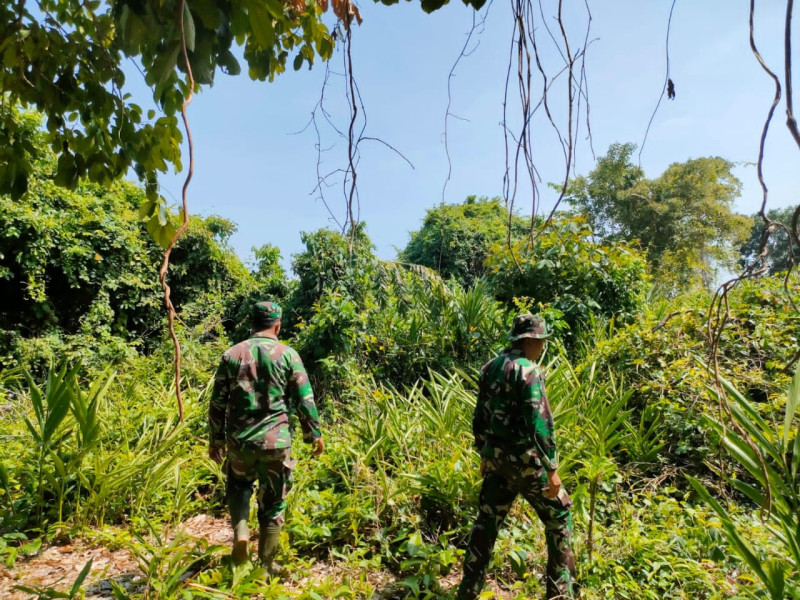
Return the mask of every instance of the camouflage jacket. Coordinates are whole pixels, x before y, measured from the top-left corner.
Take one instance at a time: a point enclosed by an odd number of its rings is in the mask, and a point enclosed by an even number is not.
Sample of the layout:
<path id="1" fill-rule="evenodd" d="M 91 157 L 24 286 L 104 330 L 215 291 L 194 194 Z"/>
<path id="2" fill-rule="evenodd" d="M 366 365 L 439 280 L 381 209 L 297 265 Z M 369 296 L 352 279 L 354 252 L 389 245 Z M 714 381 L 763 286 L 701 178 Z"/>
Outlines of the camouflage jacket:
<path id="1" fill-rule="evenodd" d="M 503 353 L 483 366 L 480 372 L 478 397 L 473 418 L 473 431 L 477 448 L 483 457 L 507 457 L 525 464 L 540 464 L 547 470 L 555 470 L 558 465 L 553 419 L 545 391 L 543 375 L 539 366 L 524 357 L 520 351 L 507 348 Z"/>
<path id="2" fill-rule="evenodd" d="M 309 380 L 302 362 L 296 351 L 271 337 L 257 336 L 233 346 L 223 356 L 217 369 L 209 407 L 209 423 L 210 445 L 219 447 L 227 444 L 229 448 L 268 449 L 290 448 L 291 434 L 288 410 L 291 402 L 301 424 L 304 441 L 309 443 L 321 436 L 318 414 Z"/>

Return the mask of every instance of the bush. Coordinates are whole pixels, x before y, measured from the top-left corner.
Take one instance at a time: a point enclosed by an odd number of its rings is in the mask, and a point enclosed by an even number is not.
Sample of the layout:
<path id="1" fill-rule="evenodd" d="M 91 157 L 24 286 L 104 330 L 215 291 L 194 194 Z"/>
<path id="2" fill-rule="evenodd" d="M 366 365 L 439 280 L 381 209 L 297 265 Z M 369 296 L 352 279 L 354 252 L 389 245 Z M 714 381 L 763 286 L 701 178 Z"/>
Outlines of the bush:
<path id="1" fill-rule="evenodd" d="M 515 299 L 527 298 L 538 307 L 556 310 L 568 327 L 564 337 L 567 347 L 572 348 L 580 331 L 589 327 L 593 315 L 612 319 L 620 323 L 632 323 L 644 303 L 648 280 L 646 261 L 640 253 L 627 245 L 618 243 L 599 245 L 592 240 L 592 233 L 580 218 L 557 220 L 531 243 L 527 241 L 519 241 L 511 247 L 500 245 L 494 246 L 486 262 L 488 279 L 491 290 L 498 299 L 510 306 Z"/>

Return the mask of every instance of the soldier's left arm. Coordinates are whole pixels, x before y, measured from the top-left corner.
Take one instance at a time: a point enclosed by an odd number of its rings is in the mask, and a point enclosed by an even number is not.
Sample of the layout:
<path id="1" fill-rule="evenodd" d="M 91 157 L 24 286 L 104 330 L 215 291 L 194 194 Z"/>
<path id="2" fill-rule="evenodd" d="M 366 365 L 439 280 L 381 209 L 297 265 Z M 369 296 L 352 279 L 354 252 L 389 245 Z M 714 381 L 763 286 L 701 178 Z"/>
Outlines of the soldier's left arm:
<path id="1" fill-rule="evenodd" d="M 554 422 L 546 394 L 543 374 L 536 364 L 523 368 L 521 373 L 523 417 L 542 464 L 547 471 L 555 471 L 558 467 Z"/>
<path id="2" fill-rule="evenodd" d="M 322 437 L 318 412 L 314 399 L 313 391 L 306 371 L 299 354 L 291 348 L 285 355 L 288 361 L 291 372 L 289 380 L 290 396 L 300 423 L 304 442 L 311 443 Z"/>
<path id="3" fill-rule="evenodd" d="M 489 409 L 488 394 L 486 388 L 485 377 L 485 369 L 482 369 L 479 376 L 478 383 L 478 391 L 475 409 L 473 415 L 472 425 L 475 447 L 480 453 L 485 445 L 486 437 L 486 433 L 489 423 Z"/>

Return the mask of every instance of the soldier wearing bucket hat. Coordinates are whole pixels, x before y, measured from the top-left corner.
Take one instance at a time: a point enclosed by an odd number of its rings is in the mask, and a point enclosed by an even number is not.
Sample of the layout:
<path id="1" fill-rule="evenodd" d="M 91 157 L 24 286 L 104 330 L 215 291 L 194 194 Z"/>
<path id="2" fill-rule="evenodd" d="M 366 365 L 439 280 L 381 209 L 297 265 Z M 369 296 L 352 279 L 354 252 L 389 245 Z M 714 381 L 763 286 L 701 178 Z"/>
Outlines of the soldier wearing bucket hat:
<path id="1" fill-rule="evenodd" d="M 292 438 L 288 411 L 291 403 L 301 424 L 304 441 L 312 444 L 314 456 L 321 454 L 324 449 L 317 410 L 309 380 L 300 357 L 294 349 L 279 342 L 282 308 L 275 302 L 263 301 L 253 305 L 251 312 L 252 337 L 230 348 L 223 356 L 217 369 L 209 407 L 210 459 L 220 463 L 227 448 L 225 471 L 227 476 L 226 495 L 234 533 L 232 558 L 235 563 L 245 562 L 249 554 L 249 531 L 247 523 L 254 484 L 258 481 L 259 560 L 270 575 L 280 575 L 282 570 L 274 564 L 286 505 L 286 497 L 292 485 L 292 470 L 296 462 L 290 455 Z"/>
<path id="2" fill-rule="evenodd" d="M 553 420 L 544 386 L 544 376 L 536 361 L 544 351 L 545 341 L 551 334 L 543 317 L 530 314 L 520 314 L 515 317 L 508 338 L 512 346 L 483 366 L 480 372 L 478 397 L 473 418 L 473 430 L 476 448 L 482 457 L 481 468 L 483 481 L 479 502 L 479 513 L 472 530 L 465 557 L 462 581 L 458 589 L 457 600 L 474 600 L 480 595 L 487 568 L 500 527 L 517 496 L 522 495 L 532 506 L 544 525 L 548 552 L 546 575 L 546 598 L 574 598 L 574 558 L 571 547 L 572 527 L 569 496 L 563 488 L 557 472 L 557 455 Z"/>

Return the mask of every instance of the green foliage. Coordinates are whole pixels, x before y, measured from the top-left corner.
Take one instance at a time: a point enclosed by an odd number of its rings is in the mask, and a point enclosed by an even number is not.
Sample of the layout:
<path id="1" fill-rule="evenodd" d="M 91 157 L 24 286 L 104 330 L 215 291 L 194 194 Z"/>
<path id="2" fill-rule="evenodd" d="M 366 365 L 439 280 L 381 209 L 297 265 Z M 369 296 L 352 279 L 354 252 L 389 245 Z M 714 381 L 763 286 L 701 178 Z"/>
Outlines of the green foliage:
<path id="1" fill-rule="evenodd" d="M 710 290 L 717 268 L 731 268 L 734 263 L 734 250 L 746 237 L 750 222 L 747 217 L 732 212 L 733 203 L 741 191 L 741 183 L 733 174 L 734 164 L 719 157 L 698 158 L 672 164 L 656 179 L 648 180 L 641 169 L 631 162 L 634 144 L 613 144 L 606 155 L 598 160 L 597 167 L 586 177 L 578 177 L 570 182 L 566 198 L 585 217 L 596 234 L 607 240 L 638 241 L 654 266 L 654 280 L 672 295 L 699 283 Z"/>
<path id="2" fill-rule="evenodd" d="M 707 354 L 707 296 L 698 293 L 683 296 L 673 301 L 654 302 L 636 323 L 614 329 L 608 334 L 595 330 L 592 335 L 596 356 L 616 373 L 624 375 L 628 386 L 633 390 L 631 401 L 639 420 L 636 426 L 644 435 L 652 436 L 654 427 L 662 430 L 659 460 L 669 465 L 688 465 L 703 470 L 711 447 L 707 428 L 703 423 L 703 415 L 716 405 L 709 403 L 707 388 L 713 377 L 697 363 L 696 357 Z M 728 379 L 735 382 L 758 400 L 765 415 L 774 415 L 776 398 L 780 397 L 789 380 L 784 368 L 793 358 L 800 329 L 800 320 L 784 291 L 782 276 L 741 282 L 729 295 L 730 318 L 721 336 L 718 350 L 721 373 Z M 797 289 L 796 275 L 789 283 L 791 289 Z"/>
<path id="3" fill-rule="evenodd" d="M 521 217 L 511 216 L 498 198 L 489 199 L 470 196 L 462 204 L 450 205 L 442 204 L 435 208 L 427 210 L 421 229 L 411 233 L 411 238 L 406 247 L 399 253 L 398 260 L 424 266 L 436 271 L 445 279 L 454 278 L 464 286 L 470 286 L 485 274 L 484 263 L 492 247 L 505 242 L 510 226 L 513 240 L 518 240 L 528 232 L 529 225 Z"/>
<path id="4" fill-rule="evenodd" d="M 791 241 L 785 229 L 778 227 L 771 231 L 766 246 L 765 264 L 768 268 L 768 273 L 772 275 L 782 272 L 787 271 L 792 263 L 791 259 L 793 251 L 795 263 L 800 259 L 800 249 L 795 241 Z M 758 257 L 765 226 L 764 222 L 760 216 L 756 214 L 751 216 L 752 224 L 749 236 L 740 247 L 741 257 L 739 263 L 742 268 L 758 262 Z M 791 231 L 791 224 L 796 207 L 789 206 L 784 208 L 772 209 L 766 212 L 768 218 L 786 227 Z"/>
<path id="5" fill-rule="evenodd" d="M 363 226 L 346 236 L 326 230 L 304 234 L 305 251 L 293 257 L 297 281 L 287 281 L 277 247 L 260 247 L 248 272 L 227 244 L 236 226 L 220 217 L 193 218 L 170 275 L 180 313 L 178 331 L 184 352 L 185 424 L 175 425 L 170 349 L 153 339 L 117 361 L 112 376 L 102 326 L 115 321 L 116 309 L 91 322 L 96 339 L 85 338 L 86 367 L 0 371 L 0 557 L 10 568 L 53 540 L 88 536 L 97 543 L 128 548 L 148 580 L 140 588 L 111 583 L 116 598 L 294 598 L 448 598 L 476 508 L 480 479 L 471 434 L 476 369 L 502 347 L 513 311 L 540 310 L 557 329 L 550 345 L 547 388 L 558 432 L 561 475 L 574 500 L 575 538 L 583 596 L 589 600 L 624 597 L 705 599 L 762 595 L 760 575 L 729 530 L 747 541 L 774 589 L 790 590 L 798 561 L 787 541 L 797 524 L 795 495 L 797 463 L 796 389 L 785 403 L 786 367 L 795 355 L 800 323 L 777 277 L 744 282 L 729 294 L 730 321 L 719 341 L 722 374 L 760 401 L 754 405 L 736 397 L 732 413 L 765 457 L 774 500 L 766 528 L 751 513 L 751 501 L 764 501 L 752 448 L 714 418 L 717 403 L 707 395 L 710 375 L 696 360 L 706 349 L 706 296 L 699 292 L 672 300 L 646 298 L 646 262 L 624 243 L 598 242 L 581 219 L 561 219 L 532 242 L 522 239 L 510 251 L 501 240 L 490 252 L 487 276 L 466 285 L 419 264 L 378 261 Z M 205 457 L 208 384 L 214 365 L 232 337 L 246 336 L 250 303 L 266 296 L 284 303 L 287 332 L 310 368 L 323 409 L 326 452 L 315 460 L 297 443 L 298 466 L 280 551 L 295 580 L 265 582 L 263 569 L 231 565 L 226 550 L 181 532 L 180 522 L 196 512 L 225 512 L 220 467 Z M 85 186 L 89 198 L 52 193 L 32 209 L 24 202 L 7 204 L 16 223 L 28 223 L 30 256 L 20 249 L 14 258 L 34 271 L 40 255 L 45 264 L 69 261 L 65 246 L 76 247 L 75 290 L 117 289 L 107 282 L 127 277 L 128 270 L 102 271 L 93 261 L 96 222 L 88 214 L 114 193 Z M 540 596 L 545 547 L 535 513 L 519 501 L 508 516 L 489 570 L 494 584 L 516 600 Z M 683 468 L 702 477 L 710 468 L 734 475 L 735 503 L 694 507 L 676 475 Z M 44 321 L 36 337 L 7 351 L 15 361 L 30 355 L 65 354 L 74 342 L 63 326 Z M 147 239 L 133 203 L 123 229 L 133 241 Z M 71 590 L 25 586 L 42 598 L 78 594 L 83 581 Z M 713 449 L 720 438 L 741 464 L 720 460 Z M 65 232 L 51 207 L 72 197 L 61 221 L 72 224 Z M 142 241 L 143 252 L 158 265 L 157 245 Z M 45 276 L 42 302 L 58 302 Z M 37 231 L 58 241 L 37 247 Z"/>
<path id="6" fill-rule="evenodd" d="M 588 176 L 579 176 L 570 182 L 566 197 L 569 202 L 587 221 L 594 234 L 604 239 L 615 239 L 630 240 L 637 237 L 638 229 L 632 221 L 641 209 L 636 206 L 642 202 L 640 195 L 645 194 L 646 182 L 643 170 L 633 164 L 631 157 L 636 148 L 634 144 L 613 143 L 605 155 L 598 158 L 596 166 Z"/>
<path id="7" fill-rule="evenodd" d="M 313 234 L 304 234 L 307 251 L 295 256 L 294 269 L 300 279 L 288 302 L 290 315 L 300 319 L 296 327 L 297 346 L 322 390 L 343 394 L 355 380 L 344 376 L 349 372 L 365 371 L 381 380 L 399 385 L 411 385 L 431 369 L 438 371 L 457 366 L 478 367 L 502 340 L 509 318 L 482 284 L 466 290 L 456 283 L 444 283 L 436 273 L 422 266 L 380 262 L 374 256 L 366 234 L 360 229 L 353 245 L 353 255 L 349 255 L 350 239 L 328 230 L 322 230 Z"/>
<path id="8" fill-rule="evenodd" d="M 781 547 L 780 557 L 762 559 L 732 518 L 730 512 L 697 480 L 687 476 L 693 487 L 720 517 L 726 536 L 732 546 L 756 575 L 773 600 L 788 598 L 800 599 L 800 436 L 798 432 L 798 412 L 800 408 L 800 366 L 789 388 L 785 405 L 783 423 L 776 426 L 763 419 L 752 403 L 727 380 L 722 381 L 725 392 L 733 401 L 729 406 L 737 428 L 733 429 L 719 419 L 707 415 L 706 420 L 722 440 L 724 446 L 733 459 L 745 469 L 751 480 L 727 478 L 730 485 L 761 508 L 769 528 Z"/>
<path id="9" fill-rule="evenodd" d="M 251 79 L 266 80 L 284 71 L 290 59 L 311 65 L 317 55 L 326 61 L 332 55 L 334 40 L 321 20 L 322 10 L 316 2 L 305 4 L 262 3 L 240 0 L 221 5 L 211 2 L 150 1 L 89 4 L 70 0 L 45 0 L 32 11 L 24 2 L 5 5 L 0 10 L 0 50 L 3 56 L 0 82 L 10 104 L 34 106 L 47 116 L 47 142 L 58 154 L 56 183 L 73 189 L 84 177 L 105 186 L 134 167 L 141 178 L 148 183 L 148 213 L 165 202 L 157 197 L 156 172 L 165 172 L 170 164 L 181 170 L 180 145 L 182 138 L 176 113 L 191 91 L 182 51 L 184 41 L 196 87 L 212 84 L 217 68 L 232 75 L 242 70 L 232 51 L 234 41 L 243 48 Z M 26 191 L 31 172 L 31 145 L 17 135 L 17 125 L 3 114 L 0 136 L 1 145 L 12 150 L 0 175 L 0 192 L 18 197 Z M 123 65 L 128 59 L 135 59 L 164 114 L 157 117 L 152 110 L 146 115 L 126 92 Z"/>
<path id="10" fill-rule="evenodd" d="M 6 409 L 27 427 L 27 434 L 10 436 L 5 422 L 2 429 L 12 441 L 9 445 L 9 458 L 5 463 L 7 504 L 0 504 L 0 530 L 25 531 L 70 522 L 76 525 L 100 525 L 147 512 L 151 506 L 160 507 L 159 517 L 173 518 L 182 514 L 193 501 L 193 491 L 210 476 L 208 464 L 200 464 L 188 469 L 182 464 L 197 451 L 191 451 L 192 441 L 188 433 L 205 412 L 200 406 L 190 404 L 189 423 L 175 426 L 169 388 L 155 388 L 152 373 L 142 364 L 145 385 L 137 381 L 142 374 L 128 373 L 120 382 L 109 372 L 99 373 L 91 384 L 80 381 L 78 368 L 50 369 L 45 387 L 40 387 L 27 374 L 28 390 L 18 390 L 19 401 Z M 161 397 L 161 402 L 153 402 L 153 392 Z M 169 373 L 163 373 L 164 385 L 169 381 Z M 148 411 L 141 410 L 146 400 Z"/>
<path id="11" fill-rule="evenodd" d="M 161 328 L 164 319 L 163 300 L 157 273 L 162 261 L 161 250 L 151 239 L 137 210 L 144 198 L 143 191 L 124 181 L 108 185 L 80 184 L 72 191 L 57 186 L 53 178 L 54 159 L 39 136 L 33 141 L 40 157 L 32 172 L 24 201 L 14 201 L 8 196 L 0 196 L 0 294 L 4 299 L 0 314 L 0 364 L 39 363 L 68 357 L 102 364 L 133 356 L 136 350 L 153 350 L 152 333 Z M 185 325 L 202 327 L 219 336 L 220 312 L 235 313 L 234 303 L 255 289 L 250 275 L 227 242 L 236 227 L 230 222 L 215 216 L 204 218 L 192 217 L 189 228 L 173 252 L 168 280 L 172 288 L 171 296 Z M 280 278 L 277 273 L 268 287 L 275 288 Z"/>
<path id="12" fill-rule="evenodd" d="M 572 218 L 556 221 L 530 244 L 527 240 L 518 242 L 510 249 L 506 246 L 495 246 L 486 262 L 490 287 L 497 298 L 509 304 L 516 298 L 526 297 L 538 307 L 552 309 L 570 328 L 565 334 L 569 346 L 573 346 L 577 333 L 588 327 L 594 315 L 610 318 L 622 323 L 631 322 L 643 303 L 648 279 L 645 260 L 636 250 L 623 243 L 597 244 L 592 240 L 592 233 L 581 219 Z"/>
<path id="13" fill-rule="evenodd" d="M 237 287 L 233 296 L 225 299 L 224 326 L 230 340 L 237 342 L 247 338 L 251 331 L 250 319 L 252 306 L 257 302 L 267 299 L 277 302 L 286 309 L 288 300 L 293 289 L 294 281 L 290 282 L 280 262 L 281 256 L 279 249 L 269 244 L 253 248 L 255 259 L 248 277 L 244 278 Z"/>
<path id="14" fill-rule="evenodd" d="M 313 233 L 303 232 L 300 238 L 306 247 L 305 251 L 293 256 L 292 267 L 299 280 L 298 284 L 290 300 L 290 313 L 287 317 L 290 323 L 294 320 L 308 320 L 314 305 L 330 292 L 337 292 L 361 306 L 364 302 L 377 266 L 377 260 L 373 254 L 373 246 L 366 233 L 365 227 L 362 222 L 347 236 L 324 228 Z"/>

